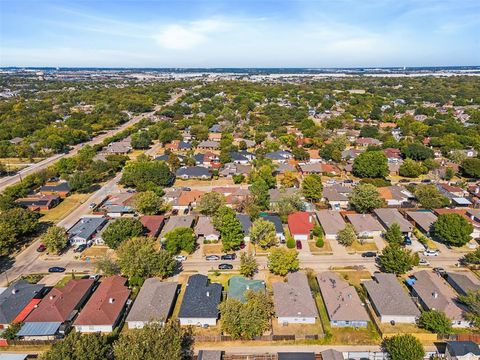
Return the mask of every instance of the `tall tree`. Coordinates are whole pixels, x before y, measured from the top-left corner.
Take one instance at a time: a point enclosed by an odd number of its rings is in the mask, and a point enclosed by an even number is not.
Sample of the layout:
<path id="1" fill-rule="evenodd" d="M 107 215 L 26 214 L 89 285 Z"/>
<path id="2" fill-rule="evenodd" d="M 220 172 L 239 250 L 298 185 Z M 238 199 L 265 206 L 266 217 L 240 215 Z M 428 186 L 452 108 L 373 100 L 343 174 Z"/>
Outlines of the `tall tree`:
<path id="1" fill-rule="evenodd" d="M 252 278 L 255 273 L 256 273 L 258 269 L 258 265 L 256 259 L 252 254 L 243 252 L 240 257 L 240 272 L 243 276 Z"/>
<path id="2" fill-rule="evenodd" d="M 217 212 L 213 220 L 216 229 L 220 232 L 223 249 L 224 251 L 228 251 L 239 247 L 243 240 L 242 226 L 240 222 L 237 218 L 235 213 L 232 209 L 225 206 L 221 206 Z"/>
<path id="3" fill-rule="evenodd" d="M 471 321 L 476 328 L 480 329 L 480 291 L 476 291 L 474 292 L 470 292 L 466 295 L 459 296 L 459 300 L 465 305 L 467 309 L 466 314 L 466 318 Z"/>
<path id="4" fill-rule="evenodd" d="M 115 249 L 124 241 L 134 237 L 143 235 L 145 230 L 142 224 L 138 219 L 134 218 L 121 218 L 116 220 L 106 228 L 102 235 L 104 241 L 110 248 Z"/>
<path id="5" fill-rule="evenodd" d="M 323 185 L 320 176 L 316 174 L 310 174 L 305 176 L 303 180 L 301 185 L 303 194 L 307 200 L 316 202 L 320 200 L 322 196 Z"/>
<path id="6" fill-rule="evenodd" d="M 396 335 L 385 339 L 383 343 L 383 347 L 388 354 L 390 360 L 424 360 L 425 352 L 423 346 L 417 338 L 410 334 L 405 335 Z"/>
<path id="7" fill-rule="evenodd" d="M 90 359 L 106 360 L 111 359 L 112 349 L 110 342 L 107 336 L 99 333 L 87 334 L 82 334 L 72 331 L 61 341 L 54 343 L 50 349 L 41 355 L 40 360 L 63 360 L 67 359 L 72 360 L 92 360 Z"/>
<path id="8" fill-rule="evenodd" d="M 395 243 L 401 245 L 404 241 L 402 232 L 398 223 L 393 223 L 387 230 L 385 233 L 385 239 L 390 243 Z"/>
<path id="9" fill-rule="evenodd" d="M 258 245 L 264 249 L 266 249 L 277 244 L 275 225 L 272 222 L 259 218 L 254 221 L 250 230 L 250 238 L 251 242 Z"/>
<path id="10" fill-rule="evenodd" d="M 445 207 L 449 204 L 449 199 L 441 194 L 441 193 L 434 185 L 428 184 L 420 184 L 415 187 L 414 192 L 415 196 L 422 207 L 429 209 L 433 209 Z"/>
<path id="11" fill-rule="evenodd" d="M 399 275 L 404 274 L 408 271 L 412 269 L 413 266 L 418 265 L 419 258 L 417 254 L 412 254 L 411 250 L 405 249 L 396 243 L 391 243 L 383 249 L 381 255 L 379 255 L 380 264 L 382 271 L 389 273 L 393 273 Z"/>
<path id="12" fill-rule="evenodd" d="M 142 214 L 147 215 L 156 215 L 162 213 L 165 209 L 165 205 L 162 197 L 153 191 L 147 191 L 136 194 L 134 201 L 134 206 L 136 211 Z"/>
<path id="13" fill-rule="evenodd" d="M 210 192 L 203 195 L 199 200 L 197 204 L 197 208 L 196 210 L 205 215 L 209 216 L 213 216 L 221 206 L 225 205 L 226 201 L 225 197 L 222 193 L 216 192 Z"/>
<path id="14" fill-rule="evenodd" d="M 268 267 L 270 271 L 274 274 L 285 276 L 290 272 L 298 271 L 299 267 L 298 253 L 295 249 L 274 248 L 268 256 Z"/>
<path id="15" fill-rule="evenodd" d="M 437 310 L 426 311 L 422 312 L 421 316 L 419 317 L 418 322 L 419 327 L 420 327 L 437 334 L 449 334 L 452 329 L 452 323 L 450 319 L 444 313 Z"/>
<path id="16" fill-rule="evenodd" d="M 365 213 L 370 211 L 374 209 L 382 207 L 384 202 L 375 186 L 370 184 L 359 184 L 354 188 L 349 200 L 350 205 L 357 211 L 361 213 Z"/>
<path id="17" fill-rule="evenodd" d="M 473 231 L 473 225 L 466 219 L 461 215 L 454 213 L 450 213 L 448 214 L 441 214 L 438 218 L 436 222 L 432 225 L 433 229 L 433 235 L 441 241 L 442 241 L 449 245 L 456 246 L 462 246 L 471 240 L 471 235 Z"/>
<path id="18" fill-rule="evenodd" d="M 354 228 L 351 224 L 347 224 L 344 228 L 344 229 L 338 231 L 337 236 L 338 242 L 343 245 L 345 246 L 349 246 L 353 244 L 353 243 L 357 238 Z"/>
<path id="19" fill-rule="evenodd" d="M 358 155 L 354 160 L 353 167 L 352 171 L 355 176 L 362 178 L 385 178 L 389 172 L 388 167 L 388 163 L 387 159 L 385 155 L 382 151 L 366 151 Z"/>
<path id="20" fill-rule="evenodd" d="M 53 227 L 48 228 L 46 232 L 42 235 L 41 240 L 45 246 L 48 252 L 55 253 L 59 252 L 67 246 L 68 240 L 66 233 L 64 228 L 55 226 L 51 226 Z"/>
<path id="21" fill-rule="evenodd" d="M 195 250 L 196 246 L 196 239 L 193 230 L 189 227 L 179 227 L 165 234 L 165 239 L 164 243 L 165 245 L 165 249 L 173 254 L 177 254 L 181 251 L 185 251 L 191 254 Z"/>

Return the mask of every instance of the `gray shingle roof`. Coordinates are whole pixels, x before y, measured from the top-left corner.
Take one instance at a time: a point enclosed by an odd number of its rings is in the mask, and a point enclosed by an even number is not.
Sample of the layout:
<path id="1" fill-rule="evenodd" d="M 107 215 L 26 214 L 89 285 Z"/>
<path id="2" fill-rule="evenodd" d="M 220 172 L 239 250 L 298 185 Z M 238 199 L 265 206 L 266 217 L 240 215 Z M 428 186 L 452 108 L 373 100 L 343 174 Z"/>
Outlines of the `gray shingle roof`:
<path id="1" fill-rule="evenodd" d="M 318 315 L 317 309 L 308 283 L 307 277 L 304 273 L 297 272 L 287 274 L 287 282 L 277 282 L 273 283 L 275 312 L 277 317 L 317 317 Z"/>
<path id="2" fill-rule="evenodd" d="M 449 272 L 447 274 L 447 281 L 452 284 L 452 283 L 465 294 L 471 291 L 480 291 L 480 281 L 473 273 L 467 272 L 463 273 Z"/>
<path id="3" fill-rule="evenodd" d="M 472 341 L 451 341 L 447 342 L 447 348 L 451 356 L 463 356 L 469 354 L 467 353 L 471 353 L 475 355 L 480 355 L 480 347 Z"/>
<path id="4" fill-rule="evenodd" d="M 242 226 L 242 231 L 244 235 L 248 235 L 250 233 L 250 229 L 252 225 L 252 223 L 249 215 L 243 214 L 236 214 L 237 219 L 239 220 Z"/>
<path id="5" fill-rule="evenodd" d="M 432 225 L 437 219 L 436 215 L 429 211 L 408 211 L 407 214 L 416 224 L 416 226 L 426 232 L 429 232 Z"/>
<path id="6" fill-rule="evenodd" d="M 278 356 L 278 360 L 314 360 L 316 359 L 315 354 L 314 352 L 288 352 L 280 353 L 279 351 Z"/>
<path id="7" fill-rule="evenodd" d="M 380 273 L 376 273 L 374 276 L 374 280 L 363 282 L 371 300 L 380 314 L 381 315 L 416 316 L 420 316 L 420 312 L 413 302 L 409 295 L 405 292 L 394 274 Z"/>
<path id="8" fill-rule="evenodd" d="M 222 290 L 221 284 L 215 283 L 209 283 L 208 277 L 200 274 L 190 276 L 188 280 L 185 292 L 178 317 L 181 318 L 213 318 L 217 319 L 219 314 L 218 306 L 221 300 Z"/>
<path id="9" fill-rule="evenodd" d="M 138 294 L 132 307 L 125 321 L 142 321 L 146 322 L 151 321 L 165 321 L 169 315 L 177 292 L 178 283 L 172 282 L 163 282 L 155 278 L 149 278 L 144 283 Z"/>
<path id="10" fill-rule="evenodd" d="M 413 225 L 403 217 L 397 209 L 385 208 L 380 208 L 374 210 L 375 215 L 379 218 L 381 223 L 387 228 L 391 227 L 395 223 L 399 224 L 401 232 L 411 232 L 413 229 Z"/>
<path id="11" fill-rule="evenodd" d="M 69 229 L 67 233 L 70 238 L 74 236 L 79 237 L 85 239 L 89 239 L 96 231 L 107 223 L 107 219 L 104 217 L 93 217 L 85 216 L 78 221 L 73 227 Z"/>
<path id="12" fill-rule="evenodd" d="M 346 224 L 342 217 L 338 211 L 328 210 L 321 210 L 316 212 L 317 217 L 326 235 L 327 234 L 337 234 L 339 231 L 344 229 Z"/>
<path id="13" fill-rule="evenodd" d="M 275 215 L 263 215 L 265 216 L 261 216 L 264 220 L 268 221 L 274 224 L 276 233 L 284 233 L 283 225 L 281 220 L 279 216 Z"/>
<path id="14" fill-rule="evenodd" d="M 209 170 L 206 168 L 202 166 L 191 166 L 189 167 L 183 167 L 179 168 L 176 172 L 176 176 L 179 177 L 210 177 L 212 176 Z"/>
<path id="15" fill-rule="evenodd" d="M 336 350 L 332 349 L 328 349 L 321 352 L 322 360 L 344 360 L 343 354 L 340 352 Z"/>
<path id="16" fill-rule="evenodd" d="M 166 223 L 163 228 L 161 234 L 162 237 L 169 232 L 179 227 L 190 227 L 192 226 L 195 219 L 195 217 L 191 215 L 186 215 L 184 216 L 171 216 Z"/>
<path id="17" fill-rule="evenodd" d="M 24 280 L 19 280 L 19 281 L 9 286 L 5 291 L 0 294 L 0 324 L 10 324 L 32 299 L 36 297 L 41 292 L 44 287 L 42 284 L 31 284 Z"/>

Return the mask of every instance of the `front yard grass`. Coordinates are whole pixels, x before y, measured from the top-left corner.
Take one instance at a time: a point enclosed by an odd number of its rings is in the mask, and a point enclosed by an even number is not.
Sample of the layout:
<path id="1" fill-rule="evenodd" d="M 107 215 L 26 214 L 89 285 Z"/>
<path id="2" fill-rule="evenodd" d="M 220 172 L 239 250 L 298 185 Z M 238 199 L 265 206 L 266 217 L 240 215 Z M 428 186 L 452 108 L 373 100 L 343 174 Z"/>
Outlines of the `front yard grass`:
<path id="1" fill-rule="evenodd" d="M 378 251 L 378 249 L 375 243 L 373 242 L 365 242 L 362 244 L 357 240 L 355 240 L 352 244 L 352 245 L 346 247 L 348 253 L 362 252 L 367 251 Z"/>
<path id="2" fill-rule="evenodd" d="M 84 260 L 88 258 L 90 259 L 94 259 L 103 257 L 107 255 L 107 253 L 113 253 L 113 250 L 109 252 L 110 248 L 107 246 L 93 246 L 86 249 L 82 253 L 80 257 L 80 258 Z"/>
<path id="3" fill-rule="evenodd" d="M 314 240 L 309 240 L 308 243 L 309 248 L 311 253 L 315 255 L 317 254 L 320 255 L 328 255 L 333 253 L 329 240 L 325 239 L 324 238 L 324 243 L 323 247 L 320 248 L 316 246 L 316 241 Z"/>
<path id="4" fill-rule="evenodd" d="M 203 254 L 204 256 L 211 255 L 221 255 L 223 252 L 223 247 L 221 242 L 217 242 L 219 243 L 202 244 L 202 248 Z"/>
<path id="5" fill-rule="evenodd" d="M 228 283 L 231 277 L 240 275 L 240 273 L 236 271 L 228 272 L 220 272 L 216 270 L 215 271 L 211 271 L 208 273 L 208 277 L 211 283 L 212 282 L 219 283 L 223 286 L 223 291 L 228 291 Z"/>
<path id="6" fill-rule="evenodd" d="M 44 212 L 45 215 L 39 220 L 42 222 L 56 222 L 62 219 L 66 216 L 72 211 L 86 200 L 92 194 L 72 194 L 66 198 L 56 207 Z"/>

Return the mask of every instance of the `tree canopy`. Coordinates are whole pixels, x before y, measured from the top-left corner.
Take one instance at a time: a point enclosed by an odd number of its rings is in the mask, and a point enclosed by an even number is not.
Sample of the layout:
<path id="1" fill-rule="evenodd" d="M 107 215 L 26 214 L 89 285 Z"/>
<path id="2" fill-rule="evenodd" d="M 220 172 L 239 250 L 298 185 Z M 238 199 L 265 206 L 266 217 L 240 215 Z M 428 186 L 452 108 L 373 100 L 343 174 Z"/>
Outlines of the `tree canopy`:
<path id="1" fill-rule="evenodd" d="M 358 184 L 353 190 L 350 196 L 349 201 L 350 205 L 357 211 L 361 213 L 365 213 L 381 207 L 384 203 L 383 199 L 380 196 L 380 194 L 375 186 L 370 184 Z"/>
<path id="2" fill-rule="evenodd" d="M 143 235 L 145 230 L 142 224 L 138 219 L 134 218 L 121 218 L 116 220 L 107 227 L 103 233 L 102 237 L 105 243 L 111 248 L 115 249 L 123 242 L 131 238 Z"/>
<path id="3" fill-rule="evenodd" d="M 424 349 L 421 343 L 417 338 L 410 334 L 403 335 L 397 335 L 390 337 L 386 338 L 383 343 L 383 347 L 388 354 L 390 360 L 423 360 L 425 353 Z"/>
<path id="4" fill-rule="evenodd" d="M 355 176 L 362 178 L 385 178 L 389 174 L 387 156 L 381 151 L 366 151 L 358 155 L 354 160 L 353 167 L 352 171 Z"/>
<path id="5" fill-rule="evenodd" d="M 264 249 L 268 248 L 277 244 L 276 232 L 275 225 L 271 222 L 266 220 L 259 218 L 254 221 L 250 230 L 250 238 L 251 242 L 258 245 Z"/>
<path id="6" fill-rule="evenodd" d="M 173 230 L 165 234 L 165 239 L 164 243 L 165 245 L 165 249 L 173 254 L 177 254 L 181 251 L 185 251 L 190 254 L 195 250 L 196 246 L 196 238 L 193 231 L 190 227 L 178 227 Z"/>
<path id="7" fill-rule="evenodd" d="M 268 257 L 268 268 L 273 274 L 285 276 L 290 272 L 296 272 L 299 268 L 298 252 L 293 249 L 277 248 L 273 248 Z"/>
<path id="8" fill-rule="evenodd" d="M 87 334 L 83 334 L 73 331 L 72 331 L 61 341 L 54 343 L 50 349 L 41 355 L 40 360 L 63 360 L 67 359 L 72 360 L 92 360 L 90 359 L 107 360 L 112 358 L 112 347 L 108 337 L 99 333 Z"/>
<path id="9" fill-rule="evenodd" d="M 471 240 L 471 235 L 473 231 L 473 225 L 466 219 L 462 215 L 454 213 L 440 214 L 436 222 L 432 225 L 433 233 L 435 237 L 449 245 L 456 246 L 462 246 Z"/>
<path id="10" fill-rule="evenodd" d="M 411 250 L 406 249 L 402 248 L 399 244 L 393 242 L 388 245 L 384 248 L 379 256 L 380 265 L 383 272 L 392 273 L 399 275 L 404 274 L 415 266 L 418 265 L 419 259 L 417 254 L 412 254 Z"/>
<path id="11" fill-rule="evenodd" d="M 316 174 L 310 174 L 305 176 L 303 180 L 301 186 L 302 188 L 302 192 L 306 199 L 312 201 L 316 202 L 320 200 L 322 196 L 323 185 L 320 176 Z"/>

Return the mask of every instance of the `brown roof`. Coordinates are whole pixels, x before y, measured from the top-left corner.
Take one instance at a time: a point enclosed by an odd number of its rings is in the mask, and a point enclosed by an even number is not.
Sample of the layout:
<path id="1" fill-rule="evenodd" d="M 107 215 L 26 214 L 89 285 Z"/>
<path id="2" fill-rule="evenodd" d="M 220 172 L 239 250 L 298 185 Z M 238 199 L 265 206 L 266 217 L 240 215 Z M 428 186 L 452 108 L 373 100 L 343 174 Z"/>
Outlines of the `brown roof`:
<path id="1" fill-rule="evenodd" d="M 330 321 L 370 321 L 369 317 L 354 287 L 350 285 L 336 273 L 332 272 L 323 272 L 317 275 L 317 279 Z"/>
<path id="2" fill-rule="evenodd" d="M 116 322 L 130 294 L 130 290 L 125 285 L 127 279 L 119 276 L 114 276 L 106 278 L 102 281 L 87 303 L 74 323 L 74 325 L 114 325 Z"/>
<path id="3" fill-rule="evenodd" d="M 287 276 L 287 282 L 277 282 L 273 283 L 275 311 L 277 317 L 317 317 L 318 315 L 317 309 L 313 299 L 306 275 L 300 272 L 290 273 Z"/>
<path id="4" fill-rule="evenodd" d="M 147 235 L 152 237 L 157 236 L 159 232 L 164 223 L 164 216 L 158 215 L 152 215 L 148 216 L 141 216 L 140 221 L 144 227 L 148 230 L 148 234 Z"/>
<path id="5" fill-rule="evenodd" d="M 193 190 L 189 191 L 182 191 L 178 199 L 178 205 L 183 206 L 187 206 L 201 198 L 205 193 L 205 192 L 197 190 Z"/>
<path id="6" fill-rule="evenodd" d="M 94 284 L 94 280 L 88 279 L 72 279 L 62 288 L 54 288 L 47 294 L 33 311 L 29 314 L 25 320 L 25 322 L 62 322 L 66 321 L 74 309 L 75 310 L 79 306 L 81 301 Z"/>

